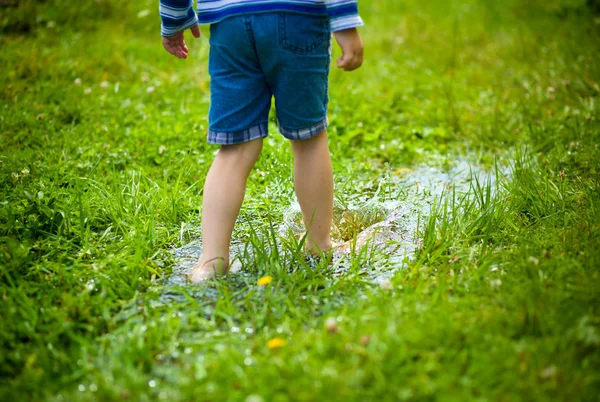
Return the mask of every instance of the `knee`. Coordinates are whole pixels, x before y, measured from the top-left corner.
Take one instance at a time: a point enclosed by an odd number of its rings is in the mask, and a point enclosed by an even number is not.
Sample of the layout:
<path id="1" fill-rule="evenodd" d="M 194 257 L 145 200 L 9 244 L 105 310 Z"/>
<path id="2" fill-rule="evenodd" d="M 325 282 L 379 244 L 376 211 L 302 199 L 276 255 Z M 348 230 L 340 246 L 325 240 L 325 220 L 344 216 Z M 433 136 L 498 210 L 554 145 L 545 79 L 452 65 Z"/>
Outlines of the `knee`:
<path id="1" fill-rule="evenodd" d="M 254 164 L 258 159 L 261 153 L 263 142 L 261 138 L 244 143 L 229 145 L 222 145 L 219 151 L 220 156 L 232 161 L 232 163 L 241 163 L 254 165 Z"/>

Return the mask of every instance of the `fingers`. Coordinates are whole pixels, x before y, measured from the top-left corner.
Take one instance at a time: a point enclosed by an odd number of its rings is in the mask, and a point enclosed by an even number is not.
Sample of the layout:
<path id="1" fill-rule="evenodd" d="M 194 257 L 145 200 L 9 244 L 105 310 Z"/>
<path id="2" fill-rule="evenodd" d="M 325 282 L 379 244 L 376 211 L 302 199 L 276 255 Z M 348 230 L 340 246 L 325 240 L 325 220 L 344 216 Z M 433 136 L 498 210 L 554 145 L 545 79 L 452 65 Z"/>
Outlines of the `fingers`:
<path id="1" fill-rule="evenodd" d="M 168 52 L 177 57 L 183 59 L 187 58 L 187 51 L 184 47 L 180 45 L 175 45 L 177 46 L 165 46 L 165 48 Z"/>
<path id="2" fill-rule="evenodd" d="M 163 37 L 162 42 L 165 49 L 171 54 L 179 58 L 186 59 L 188 54 L 189 50 L 186 44 L 185 44 L 183 32 L 182 32 L 170 37 Z M 198 25 L 193 26 L 195 27 L 190 28 L 192 34 L 195 38 L 199 38 L 201 34 L 200 30 Z"/>
<path id="3" fill-rule="evenodd" d="M 182 43 L 182 44 L 179 49 L 180 53 L 180 58 L 184 58 L 185 59 L 187 58 L 188 50 L 187 45 L 186 47 L 185 43 Z"/>
<path id="4" fill-rule="evenodd" d="M 185 59 L 187 57 L 188 49 L 183 39 L 183 34 L 181 33 L 171 37 L 163 37 L 162 42 L 165 50 L 176 57 Z"/>
<path id="5" fill-rule="evenodd" d="M 200 38 L 201 35 L 200 30 L 198 25 L 193 26 L 195 27 L 190 28 L 191 31 L 193 36 L 196 38 Z"/>
<path id="6" fill-rule="evenodd" d="M 349 53 L 351 54 L 345 54 L 337 60 L 338 68 L 342 68 L 346 71 L 352 71 L 357 69 L 361 66 L 363 62 L 363 58 L 362 54 Z"/>
<path id="7" fill-rule="evenodd" d="M 188 50 L 188 49 L 184 41 L 182 40 L 179 44 L 177 50 L 177 57 L 185 59 L 187 58 Z"/>
<path id="8" fill-rule="evenodd" d="M 180 46 L 172 49 L 174 50 L 170 52 L 170 53 L 179 58 L 186 59 L 187 57 L 187 52 Z"/>

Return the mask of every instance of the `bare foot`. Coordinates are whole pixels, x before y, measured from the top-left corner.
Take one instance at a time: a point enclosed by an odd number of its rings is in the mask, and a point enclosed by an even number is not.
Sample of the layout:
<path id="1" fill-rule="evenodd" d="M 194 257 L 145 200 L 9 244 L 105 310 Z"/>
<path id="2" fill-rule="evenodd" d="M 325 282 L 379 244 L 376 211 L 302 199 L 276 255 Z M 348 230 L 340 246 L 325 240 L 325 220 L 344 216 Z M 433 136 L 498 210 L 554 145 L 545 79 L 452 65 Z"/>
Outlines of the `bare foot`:
<path id="1" fill-rule="evenodd" d="M 323 245 L 323 247 L 316 246 L 312 246 L 307 245 L 305 248 L 305 258 L 309 261 L 319 261 L 324 259 L 330 264 L 333 260 L 333 255 L 335 251 L 339 246 L 339 244 L 333 243 L 330 240 L 328 243 Z"/>
<path id="2" fill-rule="evenodd" d="M 317 244 L 313 241 L 311 239 L 307 239 L 304 249 L 305 249 L 305 253 L 312 255 L 319 255 L 324 253 L 326 254 L 330 252 L 336 246 L 330 241 L 332 240 L 327 241 L 322 244 Z"/>
<path id="3" fill-rule="evenodd" d="M 226 260 L 222 257 L 217 257 L 205 260 L 201 257 L 191 272 L 187 277 L 194 283 L 199 283 L 215 277 L 227 274 L 228 269 L 228 265 Z"/>

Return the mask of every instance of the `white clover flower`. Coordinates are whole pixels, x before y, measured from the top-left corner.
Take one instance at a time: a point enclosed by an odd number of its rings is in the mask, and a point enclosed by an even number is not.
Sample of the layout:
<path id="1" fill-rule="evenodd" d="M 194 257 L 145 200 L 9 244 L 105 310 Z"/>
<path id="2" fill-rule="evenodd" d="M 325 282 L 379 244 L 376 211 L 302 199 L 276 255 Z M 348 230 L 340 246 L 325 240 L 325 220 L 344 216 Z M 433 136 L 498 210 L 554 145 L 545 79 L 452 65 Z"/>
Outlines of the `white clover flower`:
<path id="1" fill-rule="evenodd" d="M 327 318 L 324 324 L 324 325 L 328 332 L 333 333 L 335 333 L 339 331 L 339 327 L 336 318 L 332 317 L 328 317 L 330 318 Z"/>

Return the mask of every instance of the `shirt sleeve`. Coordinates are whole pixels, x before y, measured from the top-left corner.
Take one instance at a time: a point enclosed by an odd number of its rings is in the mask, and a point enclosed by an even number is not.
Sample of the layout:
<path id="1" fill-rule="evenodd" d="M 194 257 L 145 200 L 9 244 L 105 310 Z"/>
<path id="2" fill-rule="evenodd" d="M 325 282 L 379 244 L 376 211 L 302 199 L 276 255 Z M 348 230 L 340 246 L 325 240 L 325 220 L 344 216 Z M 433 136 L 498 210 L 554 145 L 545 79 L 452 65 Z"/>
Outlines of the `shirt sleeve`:
<path id="1" fill-rule="evenodd" d="M 358 5 L 357 0 L 325 0 L 325 3 L 329 17 L 331 30 L 333 32 L 363 26 L 364 24 L 358 12 Z"/>
<path id="2" fill-rule="evenodd" d="M 194 9 L 193 0 L 159 0 L 159 10 L 162 23 L 161 26 L 161 35 L 167 37 L 172 36 L 194 26 L 198 23 L 197 15 Z"/>

